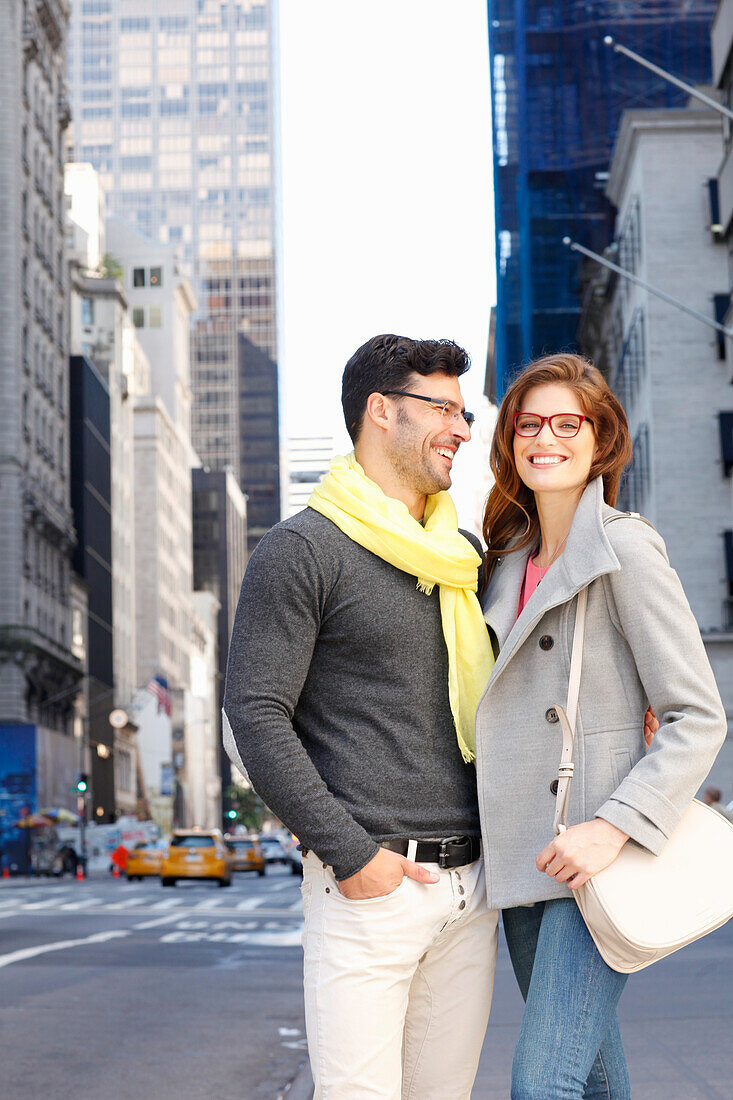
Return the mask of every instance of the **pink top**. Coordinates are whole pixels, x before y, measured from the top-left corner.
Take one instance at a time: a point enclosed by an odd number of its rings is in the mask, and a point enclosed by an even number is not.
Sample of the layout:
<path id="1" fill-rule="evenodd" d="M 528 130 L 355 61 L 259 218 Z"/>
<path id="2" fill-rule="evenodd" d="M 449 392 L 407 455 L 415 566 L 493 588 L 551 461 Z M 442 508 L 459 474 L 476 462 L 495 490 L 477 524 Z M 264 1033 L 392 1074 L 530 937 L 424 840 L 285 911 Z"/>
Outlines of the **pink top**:
<path id="1" fill-rule="evenodd" d="M 519 605 L 517 615 L 521 614 L 529 599 L 537 587 L 549 568 L 549 566 L 543 569 L 537 566 L 531 555 L 528 559 L 524 579 L 520 593 Z"/>

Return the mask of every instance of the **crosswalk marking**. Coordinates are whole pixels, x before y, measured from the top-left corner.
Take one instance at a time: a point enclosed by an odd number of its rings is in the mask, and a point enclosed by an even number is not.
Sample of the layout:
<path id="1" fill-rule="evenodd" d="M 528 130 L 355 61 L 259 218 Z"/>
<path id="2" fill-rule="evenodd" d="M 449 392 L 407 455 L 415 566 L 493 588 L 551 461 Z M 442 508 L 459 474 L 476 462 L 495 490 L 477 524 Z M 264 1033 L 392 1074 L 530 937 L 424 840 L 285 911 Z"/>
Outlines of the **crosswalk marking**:
<path id="1" fill-rule="evenodd" d="M 103 902 L 103 898 L 93 897 L 91 898 L 83 899 L 76 902 L 64 904 L 60 906 L 61 909 L 66 911 L 73 910 L 79 910 L 83 908 L 88 908 Z"/>
<path id="2" fill-rule="evenodd" d="M 225 899 L 223 898 L 216 897 L 214 898 L 210 898 L 198 903 L 194 906 L 191 907 L 196 910 L 203 910 L 216 908 L 222 904 Z"/>
<path id="3" fill-rule="evenodd" d="M 150 911 L 151 917 L 158 913 L 165 914 L 173 909 L 179 914 L 214 911 L 233 916 L 252 911 L 277 912 L 284 916 L 301 912 L 301 900 L 296 894 L 297 884 L 290 879 L 286 881 L 261 883 L 259 892 L 246 897 L 217 894 L 202 897 L 199 891 L 185 886 L 177 891 L 174 897 L 160 897 L 160 892 L 153 887 L 131 894 L 126 889 L 115 897 L 115 892 L 105 889 L 105 896 L 87 896 L 83 887 L 46 887 L 39 900 L 39 892 L 31 892 L 22 888 L 14 894 L 0 892 L 0 911 L 4 919 L 12 915 L 14 911 L 31 913 L 92 911 L 113 913 L 136 909 L 141 913 Z"/>
<path id="4" fill-rule="evenodd" d="M 35 910 L 57 906 L 59 902 L 64 900 L 70 895 L 64 895 L 61 897 L 55 897 L 37 902 L 23 903 L 22 906 L 24 910 Z"/>
<path id="5" fill-rule="evenodd" d="M 253 909 L 260 906 L 267 901 L 267 897 L 264 895 L 258 895 L 260 896 L 250 897 L 236 904 L 236 909 L 239 911 L 245 911 Z"/>

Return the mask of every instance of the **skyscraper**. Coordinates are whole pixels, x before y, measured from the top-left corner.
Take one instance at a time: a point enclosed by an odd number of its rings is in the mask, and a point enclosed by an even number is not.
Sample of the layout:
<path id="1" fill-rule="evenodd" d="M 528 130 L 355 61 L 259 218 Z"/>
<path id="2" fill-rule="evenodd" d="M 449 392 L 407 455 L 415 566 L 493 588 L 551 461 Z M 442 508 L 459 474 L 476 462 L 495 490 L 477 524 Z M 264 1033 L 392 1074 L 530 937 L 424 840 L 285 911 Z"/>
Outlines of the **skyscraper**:
<path id="1" fill-rule="evenodd" d="M 109 214 L 121 218 L 158 243 L 178 246 L 184 272 L 192 282 L 200 306 L 192 318 L 191 370 L 193 443 L 203 462 L 214 470 L 230 466 L 244 475 L 242 490 L 260 494 L 262 479 L 250 487 L 241 450 L 240 342 L 244 338 L 271 361 L 277 363 L 275 196 L 277 145 L 275 133 L 275 0 L 72 0 L 70 75 L 75 160 L 90 162 L 99 171 Z M 277 450 L 268 476 L 279 486 Z"/>
<path id="2" fill-rule="evenodd" d="M 607 34 L 692 84 L 710 82 L 710 27 L 717 3 L 712 0 L 488 0 L 492 89 L 496 231 L 497 297 L 495 360 L 495 389 L 500 398 L 514 371 L 531 357 L 549 351 L 575 347 L 580 308 L 579 261 L 561 242 L 565 234 L 600 252 L 613 238 L 613 210 L 604 193 L 613 141 L 623 109 L 684 106 L 686 95 L 603 45 Z"/>
<path id="3" fill-rule="evenodd" d="M 194 586 L 198 593 L 209 592 L 216 598 L 218 610 L 217 624 L 218 698 L 216 725 L 219 754 L 218 765 L 221 778 L 221 792 L 225 793 L 231 782 L 231 763 L 224 749 L 221 737 L 220 718 L 227 667 L 228 649 L 241 583 L 247 560 L 247 504 L 233 471 L 226 469 L 222 471 L 197 469 L 192 471 L 193 499 L 193 564 Z"/>

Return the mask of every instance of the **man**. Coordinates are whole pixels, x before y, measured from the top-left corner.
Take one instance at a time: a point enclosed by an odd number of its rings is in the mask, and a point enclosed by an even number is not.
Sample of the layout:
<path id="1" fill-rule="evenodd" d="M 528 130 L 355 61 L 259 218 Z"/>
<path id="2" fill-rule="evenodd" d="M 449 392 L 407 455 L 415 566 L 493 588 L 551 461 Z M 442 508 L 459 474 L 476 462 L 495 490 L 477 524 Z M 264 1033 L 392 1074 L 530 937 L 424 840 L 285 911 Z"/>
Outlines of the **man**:
<path id="1" fill-rule="evenodd" d="M 494 662 L 476 592 L 479 552 L 459 530 L 448 493 L 455 453 L 470 437 L 471 414 L 465 413 L 458 380 L 470 363 L 457 344 L 384 335 L 369 340 L 351 357 L 343 375 L 342 404 L 355 455 L 336 460 L 306 510 L 273 528 L 258 544 L 245 574 L 230 647 L 224 710 L 226 750 L 268 805 L 300 839 L 304 855 L 304 981 L 308 1045 L 318 1099 L 460 1100 L 470 1097 L 489 1013 L 496 955 L 497 913 L 486 908 L 473 751 L 473 714 Z"/>

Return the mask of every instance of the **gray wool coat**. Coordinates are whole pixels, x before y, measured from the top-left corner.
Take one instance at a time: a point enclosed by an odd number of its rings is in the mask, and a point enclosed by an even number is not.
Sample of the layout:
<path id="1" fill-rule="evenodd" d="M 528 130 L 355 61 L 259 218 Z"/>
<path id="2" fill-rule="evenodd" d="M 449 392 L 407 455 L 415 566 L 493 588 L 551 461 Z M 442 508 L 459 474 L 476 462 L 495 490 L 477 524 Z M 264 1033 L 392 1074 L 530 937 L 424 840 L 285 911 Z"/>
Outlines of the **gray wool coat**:
<path id="1" fill-rule="evenodd" d="M 495 569 L 483 601 L 485 618 L 500 650 L 476 716 L 476 763 L 489 906 L 509 907 L 572 894 L 569 888 L 535 869 L 535 857 L 553 839 L 554 792 L 562 744 L 561 728 L 554 707 L 566 703 L 577 592 L 588 585 L 585 642 L 568 825 L 602 817 L 628 834 L 633 841 L 658 855 L 708 772 L 726 735 L 726 717 L 696 622 L 658 532 L 640 518 L 629 516 L 604 525 L 603 519 L 617 513 L 604 503 L 601 477 L 588 484 L 578 506 L 564 552 L 551 567 L 517 619 L 519 596 L 530 548 L 505 555 Z M 661 724 L 648 752 L 643 739 L 643 717 L 649 700 Z"/>

